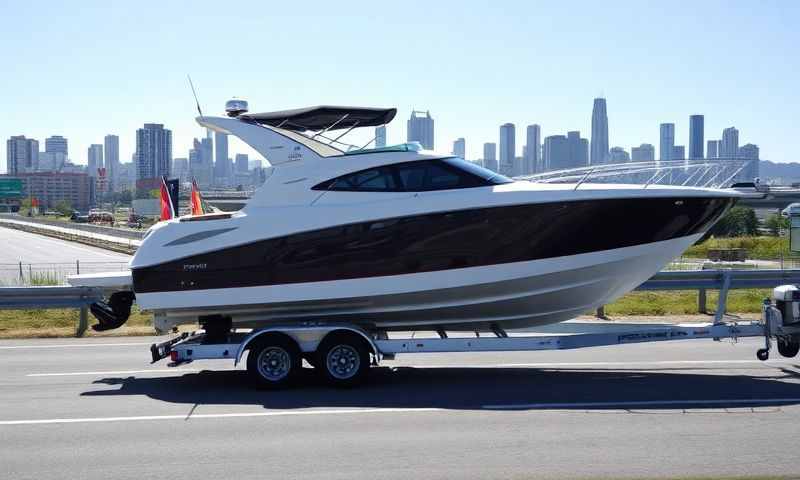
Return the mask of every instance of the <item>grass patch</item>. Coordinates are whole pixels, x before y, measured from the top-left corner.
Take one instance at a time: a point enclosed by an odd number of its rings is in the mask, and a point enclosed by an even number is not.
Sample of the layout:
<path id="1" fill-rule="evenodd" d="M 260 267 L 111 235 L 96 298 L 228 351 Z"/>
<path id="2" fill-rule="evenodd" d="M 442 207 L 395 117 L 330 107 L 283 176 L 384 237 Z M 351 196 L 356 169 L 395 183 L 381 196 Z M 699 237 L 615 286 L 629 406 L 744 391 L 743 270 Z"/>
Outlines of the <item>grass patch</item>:
<path id="1" fill-rule="evenodd" d="M 605 307 L 605 313 L 611 316 L 617 315 L 626 316 L 647 315 L 651 316 L 666 315 L 688 315 L 697 314 L 698 298 L 698 291 L 661 291 L 657 292 L 632 292 L 625 295 L 615 302 Z M 729 291 L 727 302 L 727 313 L 760 313 L 763 299 L 769 296 L 771 292 L 769 289 L 744 289 Z M 719 295 L 717 291 L 707 291 L 707 307 L 709 311 L 715 311 Z"/>
<path id="2" fill-rule="evenodd" d="M 39 337 L 68 336 L 73 335 L 79 319 L 79 309 L 63 309 L 45 310 L 37 309 L 35 310 L 0 310 L 0 338 Z M 119 333 L 130 334 L 153 334 L 153 315 L 143 313 L 134 305 L 129 320 Z M 89 321 L 90 325 L 97 322 L 89 313 Z"/>
<path id="3" fill-rule="evenodd" d="M 708 258 L 708 249 L 731 248 L 743 248 L 747 250 L 748 258 L 759 259 L 776 259 L 782 256 L 787 257 L 791 256 L 789 249 L 789 237 L 758 236 L 749 236 L 745 237 L 717 238 L 710 238 L 700 244 L 690 246 L 683 255 L 684 257 L 699 258 Z"/>

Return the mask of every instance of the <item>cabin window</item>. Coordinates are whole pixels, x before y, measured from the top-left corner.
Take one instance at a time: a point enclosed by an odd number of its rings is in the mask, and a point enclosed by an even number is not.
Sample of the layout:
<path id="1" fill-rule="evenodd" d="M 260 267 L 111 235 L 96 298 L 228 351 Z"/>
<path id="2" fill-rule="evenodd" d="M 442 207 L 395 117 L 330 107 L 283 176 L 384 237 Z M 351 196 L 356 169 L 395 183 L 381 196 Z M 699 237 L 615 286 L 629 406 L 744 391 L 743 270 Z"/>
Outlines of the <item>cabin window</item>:
<path id="1" fill-rule="evenodd" d="M 398 185 L 394 173 L 391 168 L 384 166 L 353 173 L 323 183 L 313 188 L 318 190 L 374 192 L 387 191 L 398 191 Z"/>

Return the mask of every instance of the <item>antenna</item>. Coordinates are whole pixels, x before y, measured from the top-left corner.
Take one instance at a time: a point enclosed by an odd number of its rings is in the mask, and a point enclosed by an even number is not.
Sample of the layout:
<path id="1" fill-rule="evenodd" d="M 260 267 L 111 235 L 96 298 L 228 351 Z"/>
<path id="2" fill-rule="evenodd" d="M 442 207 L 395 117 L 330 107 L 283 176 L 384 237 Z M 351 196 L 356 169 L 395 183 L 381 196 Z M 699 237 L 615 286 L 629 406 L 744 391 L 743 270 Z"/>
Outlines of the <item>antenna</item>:
<path id="1" fill-rule="evenodd" d="M 199 102 L 196 92 L 196 91 L 193 85 L 190 75 L 187 74 L 187 76 L 194 98 L 195 99 L 198 112 L 201 118 L 203 117 L 202 111 Z"/>

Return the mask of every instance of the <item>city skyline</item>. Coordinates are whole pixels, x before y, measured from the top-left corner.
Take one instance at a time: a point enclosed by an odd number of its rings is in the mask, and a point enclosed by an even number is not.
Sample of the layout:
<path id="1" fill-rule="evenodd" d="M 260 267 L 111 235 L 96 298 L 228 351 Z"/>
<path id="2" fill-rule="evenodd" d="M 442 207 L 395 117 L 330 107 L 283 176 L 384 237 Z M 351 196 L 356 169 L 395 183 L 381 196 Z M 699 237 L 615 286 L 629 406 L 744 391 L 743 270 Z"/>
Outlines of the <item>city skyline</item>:
<path id="1" fill-rule="evenodd" d="M 197 110 L 185 76 L 191 73 L 204 114 L 222 115 L 224 102 L 234 96 L 247 99 L 255 112 L 327 104 L 398 107 L 397 119 L 387 127 L 387 145 L 404 141 L 406 121 L 413 107 L 430 109 L 437 121 L 436 148 L 446 151 L 459 136 L 467 139 L 467 157 L 480 158 L 482 143 L 496 141 L 497 126 L 507 122 L 517 125 L 517 145 L 523 145 L 523 128 L 534 121 L 542 126 L 541 137 L 577 130 L 590 137 L 591 128 L 586 101 L 599 96 L 609 99 L 610 146 L 658 145 L 658 123 L 676 122 L 676 144 L 688 146 L 689 114 L 705 113 L 705 132 L 717 132 L 733 124 L 761 147 L 761 156 L 778 162 L 795 161 L 793 112 L 798 108 L 796 87 L 799 4 L 787 2 L 752 5 L 709 0 L 688 8 L 640 2 L 515 4 L 499 10 L 483 4 L 465 10 L 453 2 L 390 4 L 374 15 L 368 1 L 343 5 L 314 4 L 315 16 L 302 15 L 289 5 L 249 3 L 222 15 L 193 15 L 177 4 L 143 2 L 138 8 L 94 2 L 50 6 L 46 14 L 69 20 L 48 24 L 49 36 L 30 36 L 29 23 L 44 14 L 35 5 L 5 4 L 0 10 L 7 22 L 0 34 L 0 48 L 8 65 L 25 65 L 6 77 L 0 100 L 0 139 L 22 134 L 40 140 L 54 134 L 70 138 L 71 159 L 85 165 L 84 152 L 107 132 L 120 135 L 120 159 L 130 159 L 136 140 L 129 134 L 144 123 L 159 122 L 173 130 L 174 156 L 187 157 L 193 138 L 205 135 L 194 119 Z M 271 31 L 269 42 L 253 42 L 219 27 L 220 22 L 237 26 L 238 32 Z M 410 36 L 405 32 L 450 24 L 456 16 L 460 29 L 436 29 L 435 43 L 425 34 Z M 348 56 L 316 51 L 324 31 Z M 302 17 L 304 28 L 315 34 L 296 38 L 286 29 Z M 738 61 L 727 62 L 725 76 L 718 75 L 721 51 L 730 52 Z M 253 152 L 231 140 L 230 155 Z M 214 3 L 199 1 L 191 11 L 213 10 Z M 513 74 L 479 65 L 514 65 Z M 159 49 L 146 49 L 154 32 L 159 32 Z M 51 46 L 55 37 L 64 51 L 82 55 L 64 54 Z M 370 141 L 373 132 L 367 132 L 354 143 Z M 333 72 L 320 82 L 319 71 Z M 419 7 L 425 15 L 406 15 Z M 44 75 L 45 68 L 60 75 Z M 419 48 L 425 55 L 411 56 Z M 559 28 L 569 20 L 570 29 Z"/>

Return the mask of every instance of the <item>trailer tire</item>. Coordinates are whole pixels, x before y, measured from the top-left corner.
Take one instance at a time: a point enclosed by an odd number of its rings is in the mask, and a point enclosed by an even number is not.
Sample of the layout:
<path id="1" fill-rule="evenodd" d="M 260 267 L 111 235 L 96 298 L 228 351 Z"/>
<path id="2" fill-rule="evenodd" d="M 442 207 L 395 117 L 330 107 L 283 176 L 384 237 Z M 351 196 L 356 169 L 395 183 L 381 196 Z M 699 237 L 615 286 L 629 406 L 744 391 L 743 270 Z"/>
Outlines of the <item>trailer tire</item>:
<path id="1" fill-rule="evenodd" d="M 270 334 L 257 339 L 249 349 L 247 360 L 247 370 L 252 382 L 259 388 L 270 389 L 276 389 L 285 387 L 294 381 L 302 367 L 302 357 L 299 348 L 294 340 L 284 334 Z"/>
<path id="2" fill-rule="evenodd" d="M 800 342 L 796 341 L 785 341 L 778 338 L 777 345 L 778 351 L 783 357 L 788 358 L 792 358 L 796 356 L 800 350 Z"/>
<path id="3" fill-rule="evenodd" d="M 317 348 L 315 364 L 317 369 L 328 384 L 335 387 L 346 388 L 357 386 L 365 381 L 370 369 L 370 347 L 364 339 L 355 333 L 338 331 L 328 334 Z"/>

